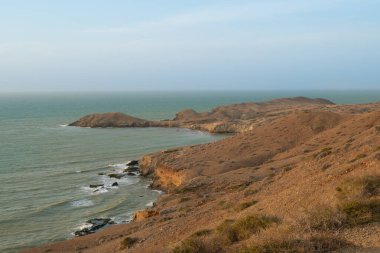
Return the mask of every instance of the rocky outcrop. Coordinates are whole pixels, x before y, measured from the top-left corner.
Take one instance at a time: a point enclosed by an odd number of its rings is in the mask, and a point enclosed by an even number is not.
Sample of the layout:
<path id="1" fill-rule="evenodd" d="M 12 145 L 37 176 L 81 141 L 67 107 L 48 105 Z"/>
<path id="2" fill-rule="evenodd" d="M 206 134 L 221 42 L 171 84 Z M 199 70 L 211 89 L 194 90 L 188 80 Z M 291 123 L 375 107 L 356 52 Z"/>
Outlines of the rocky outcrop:
<path id="1" fill-rule="evenodd" d="M 147 210 L 143 210 L 137 211 L 134 215 L 133 220 L 137 222 L 140 221 L 144 220 L 151 217 L 159 215 L 159 212 L 157 210 L 149 209 L 145 209 Z"/>
<path id="2" fill-rule="evenodd" d="M 166 190 L 172 189 L 181 185 L 184 179 L 185 174 L 177 168 L 172 167 L 167 164 L 166 163 L 165 159 L 169 153 L 159 152 L 143 156 L 140 162 L 140 171 L 143 176 L 153 177 L 153 182 L 151 186 L 154 188 L 160 188 Z"/>

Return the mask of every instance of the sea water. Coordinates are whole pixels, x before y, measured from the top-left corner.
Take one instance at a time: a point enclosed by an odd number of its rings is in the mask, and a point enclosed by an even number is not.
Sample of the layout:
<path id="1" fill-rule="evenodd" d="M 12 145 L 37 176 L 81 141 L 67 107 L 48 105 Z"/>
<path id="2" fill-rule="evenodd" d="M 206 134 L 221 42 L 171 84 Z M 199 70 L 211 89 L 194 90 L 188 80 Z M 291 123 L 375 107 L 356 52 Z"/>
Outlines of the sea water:
<path id="1" fill-rule="evenodd" d="M 254 101 L 262 101 L 279 97 L 304 96 L 328 98 L 337 103 L 358 103 L 375 102 L 380 100 L 380 91 L 306 91 L 254 91 L 250 92 L 147 92 L 55 94 L 0 94 L 0 253 L 10 253 L 17 252 L 22 249 L 44 243 L 67 239 L 73 236 L 74 231 L 80 229 L 88 219 L 100 217 L 111 218 L 118 223 L 129 222 L 134 211 L 150 206 L 161 193 L 148 188 L 150 180 L 135 176 L 129 176 L 119 180 L 97 174 L 123 170 L 128 160 L 137 159 L 147 153 L 171 147 L 211 142 L 224 138 L 224 135 L 213 135 L 202 132 L 183 129 L 153 128 L 97 129 L 70 127 L 66 125 L 89 113 L 118 111 L 147 119 L 169 119 L 174 117 L 177 111 L 187 108 L 192 108 L 198 111 L 208 110 L 218 105 Z M 95 192 L 89 188 L 89 184 L 104 184 L 109 186 L 117 181 L 119 186 Z"/>

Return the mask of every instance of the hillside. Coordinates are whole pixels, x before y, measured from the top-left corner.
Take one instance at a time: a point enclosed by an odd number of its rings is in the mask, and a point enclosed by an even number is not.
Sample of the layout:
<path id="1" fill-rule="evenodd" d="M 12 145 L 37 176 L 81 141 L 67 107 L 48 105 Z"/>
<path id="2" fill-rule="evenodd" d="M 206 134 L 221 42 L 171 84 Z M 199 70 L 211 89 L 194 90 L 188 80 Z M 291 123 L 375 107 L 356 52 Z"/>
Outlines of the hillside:
<path id="1" fill-rule="evenodd" d="M 316 252 L 380 252 L 380 113 L 379 104 L 355 105 L 334 105 L 324 100 L 314 101 L 311 106 L 308 99 L 296 98 L 296 102 L 291 99 L 278 100 L 259 104 L 260 120 L 253 114 L 253 103 L 245 110 L 245 105 L 239 105 L 237 112 L 232 109 L 237 105 L 219 107 L 206 115 L 187 110 L 177 115 L 175 120 L 185 122 L 189 120 L 193 123 L 208 118 L 212 121 L 226 120 L 252 120 L 250 128 L 223 140 L 213 143 L 172 149 L 146 155 L 140 159 L 140 169 L 142 174 L 153 179 L 153 187 L 165 190 L 166 194 L 159 198 L 152 208 L 137 213 L 135 221 L 129 224 L 112 226 L 97 233 L 24 251 L 29 253 L 36 252 L 184 252 Z M 274 107 L 278 108 L 276 113 L 269 113 Z"/>

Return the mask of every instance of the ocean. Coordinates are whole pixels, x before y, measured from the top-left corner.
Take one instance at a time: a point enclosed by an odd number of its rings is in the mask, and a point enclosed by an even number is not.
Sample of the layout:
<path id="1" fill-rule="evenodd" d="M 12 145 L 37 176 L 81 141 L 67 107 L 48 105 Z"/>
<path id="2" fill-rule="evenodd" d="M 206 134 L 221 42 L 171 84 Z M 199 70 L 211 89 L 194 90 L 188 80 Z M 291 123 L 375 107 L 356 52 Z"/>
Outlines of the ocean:
<path id="1" fill-rule="evenodd" d="M 149 180 L 136 176 L 131 176 L 118 180 L 113 180 L 97 173 L 123 170 L 126 162 L 148 153 L 171 147 L 213 142 L 225 137 L 225 135 L 216 135 L 184 129 L 170 129 L 162 128 L 94 129 L 70 127 L 66 125 L 89 113 L 118 111 L 147 119 L 166 119 L 173 118 L 176 112 L 186 108 L 192 108 L 198 111 L 209 110 L 217 105 L 235 103 L 266 100 L 275 98 L 297 96 L 321 97 L 329 99 L 336 103 L 364 103 L 380 101 L 380 91 L 253 91 L 231 92 L 144 92 L 88 93 L 0 94 L 0 253 L 14 253 L 24 248 L 73 237 L 73 232 L 90 218 L 102 217 L 114 219 L 118 223 L 129 222 L 134 211 L 144 208 L 152 203 L 162 193 L 148 188 Z M 90 184 L 100 184 L 110 185 L 117 181 L 119 186 L 96 192 L 89 188 Z"/>

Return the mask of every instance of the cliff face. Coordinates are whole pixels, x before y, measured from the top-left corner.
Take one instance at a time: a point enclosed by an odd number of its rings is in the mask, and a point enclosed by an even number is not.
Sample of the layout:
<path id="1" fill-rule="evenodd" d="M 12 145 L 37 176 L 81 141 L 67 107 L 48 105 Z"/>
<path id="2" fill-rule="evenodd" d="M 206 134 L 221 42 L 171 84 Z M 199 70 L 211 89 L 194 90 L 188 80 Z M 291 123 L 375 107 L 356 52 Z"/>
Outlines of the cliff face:
<path id="1" fill-rule="evenodd" d="M 184 177 L 183 173 L 176 168 L 169 165 L 165 160 L 165 152 L 159 152 L 161 153 L 156 153 L 144 156 L 140 161 L 140 170 L 143 176 L 149 176 L 153 177 L 153 182 L 152 187 L 166 189 L 164 190 L 172 189 L 181 185 Z"/>

